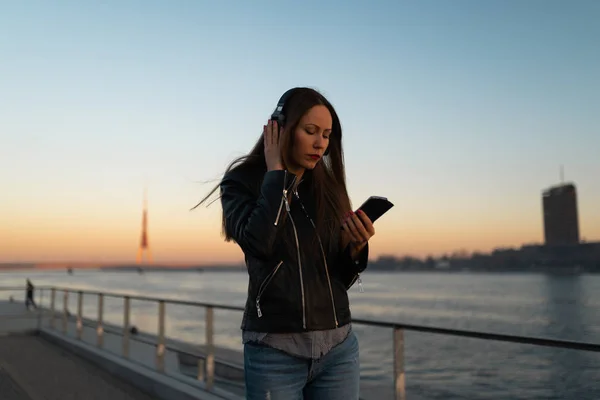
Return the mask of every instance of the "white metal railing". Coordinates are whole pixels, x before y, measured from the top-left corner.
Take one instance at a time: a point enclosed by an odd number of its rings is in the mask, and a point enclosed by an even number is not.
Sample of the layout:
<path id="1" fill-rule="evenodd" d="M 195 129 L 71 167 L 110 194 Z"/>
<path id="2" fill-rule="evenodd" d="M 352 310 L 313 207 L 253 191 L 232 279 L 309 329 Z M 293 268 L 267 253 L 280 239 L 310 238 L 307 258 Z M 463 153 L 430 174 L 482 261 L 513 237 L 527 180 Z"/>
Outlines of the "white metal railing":
<path id="1" fill-rule="evenodd" d="M 215 377 L 214 317 L 214 309 L 237 311 L 244 311 L 241 307 L 179 300 L 175 300 L 106 292 L 88 291 L 75 289 L 54 287 L 39 287 L 41 299 L 45 290 L 50 290 L 50 328 L 55 330 L 56 308 L 55 300 L 57 291 L 63 291 L 62 324 L 62 333 L 67 335 L 68 325 L 68 305 L 69 293 L 77 293 L 76 337 L 81 341 L 84 323 L 83 314 L 83 295 L 88 294 L 97 295 L 96 344 L 97 348 L 103 348 L 104 343 L 103 339 L 105 330 L 103 320 L 105 296 L 123 299 L 123 320 L 121 356 L 127 359 L 130 355 L 130 341 L 134 340 L 155 346 L 156 355 L 155 370 L 165 373 L 165 353 L 167 349 L 178 352 L 182 350 L 168 346 L 165 331 L 166 304 L 200 307 L 205 309 L 205 342 L 204 361 L 198 356 L 198 371 L 196 379 L 203 382 L 207 390 L 213 390 Z M 353 324 L 358 324 L 392 329 L 393 335 L 393 384 L 394 400 L 406 400 L 404 353 L 404 330 L 499 341 L 596 352 L 600 352 L 600 344 L 500 334 L 433 327 L 359 319 L 353 319 Z M 157 302 L 158 323 L 157 336 L 154 343 L 142 338 L 130 338 L 131 299 Z M 24 288 L 0 288 L 0 290 L 24 290 Z M 220 359 L 219 363 L 238 368 Z"/>
<path id="2" fill-rule="evenodd" d="M 233 310 L 239 310 L 239 307 L 225 306 L 215 306 L 207 304 L 130 295 L 79 290 L 66 288 L 48 287 L 39 287 L 39 291 L 50 290 L 50 305 L 49 328 L 55 329 L 57 316 L 55 300 L 58 291 L 63 291 L 62 320 L 62 333 L 66 335 L 68 331 L 68 309 L 69 293 L 77 293 L 76 338 L 82 340 L 84 327 L 83 308 L 83 298 L 85 294 L 97 295 L 96 340 L 96 346 L 101 349 L 104 347 L 104 301 L 105 297 L 123 298 L 123 319 L 121 357 L 130 358 L 130 341 L 134 340 L 150 344 L 147 340 L 143 340 L 131 337 L 131 299 L 157 302 L 158 326 L 155 346 L 156 350 L 155 359 L 155 370 L 159 372 L 165 372 L 165 354 L 167 349 L 177 351 L 181 350 L 167 347 L 165 326 L 166 310 L 166 303 L 201 307 L 205 309 L 205 322 L 206 330 L 205 359 L 198 357 L 198 369 L 197 380 L 204 382 L 206 389 L 210 390 L 214 389 L 215 371 L 214 324 L 214 308 Z"/>

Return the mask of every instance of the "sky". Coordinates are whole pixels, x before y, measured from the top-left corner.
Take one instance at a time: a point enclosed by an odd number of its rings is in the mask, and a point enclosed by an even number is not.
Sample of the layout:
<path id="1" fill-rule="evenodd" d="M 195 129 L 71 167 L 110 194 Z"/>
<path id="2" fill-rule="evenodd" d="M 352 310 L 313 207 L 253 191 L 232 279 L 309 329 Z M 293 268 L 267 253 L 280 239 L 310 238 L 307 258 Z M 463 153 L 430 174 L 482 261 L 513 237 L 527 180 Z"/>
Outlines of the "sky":
<path id="1" fill-rule="evenodd" d="M 230 263 L 244 260 L 240 249 L 220 236 L 220 203 L 189 211 L 217 182 L 231 160 L 250 151 L 281 94 L 293 86 L 310 86 L 322 92 L 332 103 L 341 118 L 349 193 L 355 208 L 371 195 L 387 196 L 396 206 L 376 223 L 370 253 L 372 260 L 382 255 L 440 255 L 458 250 L 483 251 L 543 241 L 541 191 L 560 182 L 559 167 L 564 165 L 564 178 L 577 184 L 581 236 L 589 241 L 600 240 L 600 7 L 599 1 L 445 1 L 301 2 L 132 1 L 3 2 L 0 17 L 0 262 L 134 262 L 139 245 L 144 187 L 148 190 L 149 242 L 155 263 Z"/>

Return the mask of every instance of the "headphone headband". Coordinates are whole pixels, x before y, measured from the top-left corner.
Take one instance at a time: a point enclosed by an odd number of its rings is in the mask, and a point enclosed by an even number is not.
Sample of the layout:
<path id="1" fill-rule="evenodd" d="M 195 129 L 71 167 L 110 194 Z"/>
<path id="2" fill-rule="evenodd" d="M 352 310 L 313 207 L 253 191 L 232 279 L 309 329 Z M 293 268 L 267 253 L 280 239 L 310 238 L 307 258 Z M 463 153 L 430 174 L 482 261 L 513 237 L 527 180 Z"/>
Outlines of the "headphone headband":
<path id="1" fill-rule="evenodd" d="M 277 121 L 279 125 L 280 126 L 284 126 L 283 125 L 285 121 L 285 116 L 282 112 L 286 102 L 291 95 L 292 93 L 295 89 L 289 89 L 283 94 L 279 100 L 275 109 L 271 116 L 271 119 Z"/>

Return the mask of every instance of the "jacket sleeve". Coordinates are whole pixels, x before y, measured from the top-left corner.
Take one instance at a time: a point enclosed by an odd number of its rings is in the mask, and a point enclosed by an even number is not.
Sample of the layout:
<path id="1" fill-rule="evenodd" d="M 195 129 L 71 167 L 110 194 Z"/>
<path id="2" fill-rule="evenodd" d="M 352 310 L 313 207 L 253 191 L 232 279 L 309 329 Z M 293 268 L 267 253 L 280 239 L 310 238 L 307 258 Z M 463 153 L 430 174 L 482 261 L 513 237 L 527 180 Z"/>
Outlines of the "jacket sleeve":
<path id="1" fill-rule="evenodd" d="M 240 247 L 245 254 L 262 259 L 268 259 L 272 253 L 281 214 L 285 211 L 284 189 L 289 186 L 290 177 L 296 177 L 285 170 L 274 170 L 265 173 L 258 198 L 243 181 L 243 178 L 234 174 L 227 174 L 220 183 L 221 200 L 225 221 L 225 228 L 227 232 Z"/>
<path id="2" fill-rule="evenodd" d="M 369 246 L 368 242 L 354 261 L 351 256 L 351 246 L 349 243 L 342 252 L 341 250 L 338 260 L 338 267 L 339 275 L 346 289 L 350 288 L 358 278 L 360 273 L 366 270 L 368 264 Z"/>

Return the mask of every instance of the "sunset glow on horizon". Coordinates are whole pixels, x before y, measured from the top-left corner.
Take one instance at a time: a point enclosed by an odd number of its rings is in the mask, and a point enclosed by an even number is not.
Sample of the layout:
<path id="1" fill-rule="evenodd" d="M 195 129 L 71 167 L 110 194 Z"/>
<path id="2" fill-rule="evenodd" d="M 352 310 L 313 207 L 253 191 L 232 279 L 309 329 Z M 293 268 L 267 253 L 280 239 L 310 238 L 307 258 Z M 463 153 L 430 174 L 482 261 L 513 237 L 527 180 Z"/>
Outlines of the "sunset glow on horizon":
<path id="1" fill-rule="evenodd" d="M 446 2 L 319 5 L 319 13 L 304 5 L 241 3 L 234 8 L 216 3 L 146 4 L 143 11 L 123 3 L 57 5 L 38 1 L 7 5 L 0 16 L 0 36 L 12 39 L 0 43 L 0 92 L 9 95 L 0 97 L 0 263 L 134 263 L 141 236 L 143 192 L 148 189 L 148 239 L 155 264 L 226 264 L 243 262 L 242 252 L 235 243 L 225 243 L 221 235 L 220 204 L 189 210 L 214 186 L 231 160 L 250 151 L 281 93 L 293 86 L 311 86 L 323 92 L 337 109 L 342 125 L 348 187 L 354 208 L 372 195 L 387 196 L 396 206 L 377 223 L 369 254 L 372 260 L 384 255 L 439 256 L 461 250 L 487 252 L 496 248 L 543 242 L 541 191 L 560 182 L 559 167 L 564 164 L 565 179 L 577 186 L 580 232 L 587 241 L 600 241 L 600 78 L 600 54 L 595 38 L 600 37 L 600 6 L 594 2 L 571 4 L 548 1 L 543 13 L 533 4 L 496 2 L 452 4 Z"/>
<path id="2" fill-rule="evenodd" d="M 449 254 L 459 250 L 487 252 L 499 247 L 518 247 L 523 244 L 541 243 L 543 239 L 540 212 L 531 201 L 531 212 L 538 212 L 528 217 L 525 212 L 493 216 L 482 210 L 471 219 L 463 219 L 465 213 L 439 208 L 437 212 L 428 212 L 425 206 L 421 215 L 402 209 L 402 204 L 395 200 L 396 206 L 376 224 L 377 234 L 371 241 L 371 259 L 386 255 L 402 256 L 407 255 L 422 257 Z M 50 216 L 43 214 L 34 215 L 30 212 L 23 215 L 13 214 L 8 218 L 4 217 L 5 228 L 0 233 L 0 242 L 6 245 L 1 262 L 61 262 L 134 263 L 141 236 L 141 201 L 138 210 L 131 208 L 131 217 L 117 212 L 117 220 L 95 218 L 85 212 L 80 215 L 67 209 Z M 241 251 L 236 243 L 226 243 L 221 235 L 220 205 L 217 201 L 207 209 L 201 207 L 195 210 L 154 209 L 150 200 L 149 217 L 149 244 L 155 264 L 226 264 L 244 262 Z M 589 229 L 590 224 L 583 224 L 582 236 L 588 238 L 600 237 L 600 232 Z M 595 220 L 592 226 L 600 227 L 600 220 Z M 65 219 L 54 217 L 61 214 Z"/>

